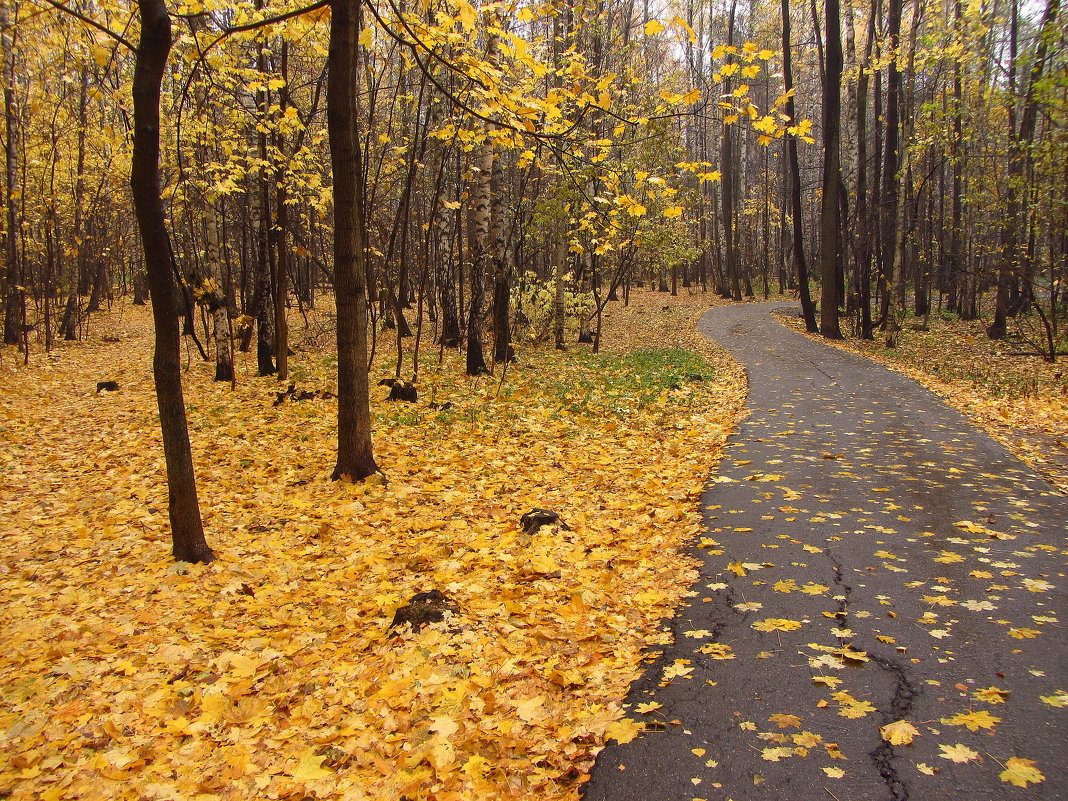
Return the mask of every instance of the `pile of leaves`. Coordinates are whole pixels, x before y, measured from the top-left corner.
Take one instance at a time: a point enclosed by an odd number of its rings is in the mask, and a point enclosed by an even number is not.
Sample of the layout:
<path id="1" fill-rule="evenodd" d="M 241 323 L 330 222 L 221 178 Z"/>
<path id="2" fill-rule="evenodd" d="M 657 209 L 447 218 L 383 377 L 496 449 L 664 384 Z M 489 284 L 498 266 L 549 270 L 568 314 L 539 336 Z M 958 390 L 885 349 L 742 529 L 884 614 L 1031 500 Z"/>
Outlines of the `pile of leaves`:
<path id="1" fill-rule="evenodd" d="M 908 325 L 900 332 L 896 349 L 886 348 L 878 332 L 874 341 L 851 337 L 839 342 L 820 340 L 875 360 L 918 381 L 984 428 L 991 436 L 1037 470 L 1062 491 L 1068 492 L 1068 370 L 1063 360 L 1050 364 L 1037 355 L 1019 355 L 1015 341 L 992 341 L 986 336 L 983 322 L 931 316 L 926 326 Z M 804 332 L 803 322 L 796 318 L 783 316 L 781 320 L 796 330 Z"/>
<path id="2" fill-rule="evenodd" d="M 332 482 L 336 410 L 331 351 L 300 346 L 290 363 L 296 385 L 318 396 L 276 406 L 277 381 L 251 377 L 255 358 L 241 356 L 238 388 L 212 382 L 212 366 L 192 358 L 185 385 L 202 511 L 217 561 L 206 566 L 174 563 L 169 554 L 163 460 L 151 376 L 150 320 L 147 311 L 121 303 L 97 324 L 91 342 L 67 345 L 22 367 L 5 357 L 0 412 L 0 489 L 5 547 L 0 562 L 0 619 L 7 644 L 0 658 L 0 796 L 22 799 L 156 799 L 571 798 L 605 740 L 632 738 L 638 725 L 623 718 L 622 697 L 696 572 L 680 549 L 700 531 L 699 493 L 744 402 L 744 373 L 694 331 L 693 320 L 712 298 L 634 293 L 629 307 L 611 304 L 602 353 L 522 349 L 505 376 L 466 379 L 457 353 L 423 360 L 419 404 L 385 403 L 385 386 L 374 394 L 376 457 L 386 476 L 355 485 Z M 460 611 L 419 630 L 389 627 L 396 611 L 417 593 L 437 589 Z M 567 524 L 524 533 L 518 519 L 533 507 L 555 510 Z M 387 376 L 393 355 L 382 353 L 372 378 Z M 117 381 L 118 392 L 95 392 L 100 380 Z"/>

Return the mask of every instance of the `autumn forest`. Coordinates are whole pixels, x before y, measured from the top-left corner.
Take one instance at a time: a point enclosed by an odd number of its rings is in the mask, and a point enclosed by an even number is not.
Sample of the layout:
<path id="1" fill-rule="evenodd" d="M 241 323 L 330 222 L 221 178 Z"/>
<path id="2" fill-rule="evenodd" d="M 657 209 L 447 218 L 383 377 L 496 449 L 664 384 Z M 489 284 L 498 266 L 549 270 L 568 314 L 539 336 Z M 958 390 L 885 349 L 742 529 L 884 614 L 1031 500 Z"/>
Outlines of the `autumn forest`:
<path id="1" fill-rule="evenodd" d="M 745 411 L 746 372 L 694 327 L 704 311 L 768 298 L 800 307 L 786 326 L 893 366 L 931 388 L 1064 491 L 1068 329 L 1068 26 L 1058 0 L 564 0 L 489 2 L 478 0 L 0 0 L 5 185 L 0 193 L 0 371 L 8 396 L 0 406 L 0 519 L 14 555 L 3 566 L 3 617 L 15 648 L 4 657 L 0 730 L 17 756 L 0 771 L 0 796 L 18 798 L 574 798 L 605 741 L 629 742 L 641 730 L 621 701 L 700 567 L 685 547 L 701 530 L 700 490 Z M 546 526 L 519 523 L 532 508 L 560 513 Z M 1000 781 L 1037 785 L 1031 762 Z"/>

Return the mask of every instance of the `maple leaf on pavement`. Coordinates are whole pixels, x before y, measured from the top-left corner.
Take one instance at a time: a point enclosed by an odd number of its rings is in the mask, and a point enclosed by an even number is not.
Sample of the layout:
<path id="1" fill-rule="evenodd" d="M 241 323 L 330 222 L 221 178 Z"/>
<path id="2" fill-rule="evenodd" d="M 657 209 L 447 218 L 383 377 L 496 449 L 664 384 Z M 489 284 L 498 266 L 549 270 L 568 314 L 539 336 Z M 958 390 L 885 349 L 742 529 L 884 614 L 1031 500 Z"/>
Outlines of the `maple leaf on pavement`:
<path id="1" fill-rule="evenodd" d="M 1005 769 L 998 775 L 1001 780 L 1019 787 L 1025 787 L 1030 783 L 1039 783 L 1044 781 L 1045 777 L 1035 766 L 1036 762 L 1032 760 L 1018 757 L 1012 757 L 1005 761 Z"/>
<path id="2" fill-rule="evenodd" d="M 945 759 L 958 763 L 965 763 L 979 760 L 980 756 L 978 752 L 962 744 L 958 744 L 951 746 L 939 744 L 939 747 L 942 752 L 939 756 Z"/>
<path id="3" fill-rule="evenodd" d="M 976 690 L 972 695 L 978 700 L 993 704 L 1005 703 L 1005 699 L 1011 694 L 1010 691 L 1004 690 L 992 686 L 984 689 Z"/>
<path id="4" fill-rule="evenodd" d="M 895 746 L 902 745 L 908 745 L 912 743 L 915 736 L 919 735 L 919 732 L 914 725 L 904 720 L 901 720 L 885 725 L 880 728 L 880 732 L 884 740 Z"/>
<path id="5" fill-rule="evenodd" d="M 803 624 L 802 622 L 789 619 L 770 618 L 752 623 L 752 628 L 756 630 L 764 632 L 778 631 L 793 631 L 802 628 Z"/>
<path id="6" fill-rule="evenodd" d="M 993 729 L 996 724 L 1001 721 L 1001 718 L 992 715 L 984 710 L 975 712 L 960 713 L 949 718 L 941 718 L 940 722 L 948 725 L 963 726 L 967 727 L 971 732 L 976 732 L 983 728 Z"/>
<path id="7" fill-rule="evenodd" d="M 769 721 L 777 724 L 781 728 L 795 727 L 799 728 L 803 719 L 795 715 L 782 713 L 778 713 L 771 715 L 768 719 Z"/>

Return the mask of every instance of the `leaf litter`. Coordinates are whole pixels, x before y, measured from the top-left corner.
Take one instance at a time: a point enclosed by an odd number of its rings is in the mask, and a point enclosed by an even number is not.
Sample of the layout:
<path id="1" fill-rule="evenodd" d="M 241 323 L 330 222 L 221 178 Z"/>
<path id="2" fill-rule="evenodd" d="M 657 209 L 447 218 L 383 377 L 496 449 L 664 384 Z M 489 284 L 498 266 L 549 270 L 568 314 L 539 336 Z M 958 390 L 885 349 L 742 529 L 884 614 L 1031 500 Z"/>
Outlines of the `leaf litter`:
<path id="1" fill-rule="evenodd" d="M 5 649 L 0 659 L 1 792 L 15 799 L 153 799 L 576 798 L 578 784 L 607 739 L 628 740 L 640 730 L 620 705 L 647 646 L 662 640 L 660 625 L 697 575 L 684 547 L 700 532 L 699 493 L 744 402 L 744 373 L 695 331 L 691 322 L 710 304 L 708 296 L 674 298 L 634 291 L 629 308 L 610 307 L 602 357 L 524 347 L 506 379 L 466 379 L 456 354 L 424 355 L 421 390 L 439 405 L 386 404 L 375 394 L 375 453 L 389 480 L 350 485 L 330 482 L 337 401 L 320 398 L 273 406 L 278 382 L 250 376 L 255 363 L 240 355 L 237 391 L 211 381 L 211 366 L 193 361 L 184 378 L 201 506 L 217 561 L 204 567 L 170 560 L 162 456 L 151 378 L 147 312 L 121 304 L 98 319 L 92 343 L 69 345 L 17 369 L 5 362 L 6 393 L 0 400 L 0 470 L 5 552 L 0 564 Z M 396 610 L 415 594 L 435 588 L 454 599 L 460 611 L 417 631 L 388 628 Z M 332 355 L 309 338 L 291 359 L 292 377 L 301 385 L 332 392 Z M 518 518 L 533 507 L 556 510 L 567 524 L 524 535 Z M 638 347 L 664 368 L 660 385 L 637 383 L 629 373 Z M 97 376 L 118 381 L 121 391 L 95 395 Z M 696 370 L 709 380 L 677 381 Z"/>

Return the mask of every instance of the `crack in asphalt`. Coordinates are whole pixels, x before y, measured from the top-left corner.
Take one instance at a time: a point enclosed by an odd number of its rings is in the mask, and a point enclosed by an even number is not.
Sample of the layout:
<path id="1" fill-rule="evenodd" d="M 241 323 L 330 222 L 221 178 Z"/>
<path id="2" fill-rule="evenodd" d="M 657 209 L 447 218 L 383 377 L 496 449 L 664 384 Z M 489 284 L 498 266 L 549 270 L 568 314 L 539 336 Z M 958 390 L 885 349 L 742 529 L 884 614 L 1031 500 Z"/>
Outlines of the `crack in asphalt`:
<path id="1" fill-rule="evenodd" d="M 908 669 L 898 660 L 885 657 L 868 651 L 869 658 L 882 670 L 892 675 L 894 682 L 894 689 L 889 712 L 882 711 L 884 720 L 888 723 L 907 719 L 912 710 L 915 699 L 922 693 L 922 689 L 911 681 Z M 897 757 L 894 745 L 884 740 L 868 754 L 895 801 L 909 801 L 909 784 L 899 773 L 894 761 Z"/>
<path id="2" fill-rule="evenodd" d="M 842 564 L 832 550 L 828 548 L 824 550 L 832 565 L 834 572 L 833 586 L 842 590 L 834 596 L 838 603 L 838 607 L 835 613 L 838 629 L 848 629 L 849 607 L 853 590 L 852 586 L 844 582 Z"/>

